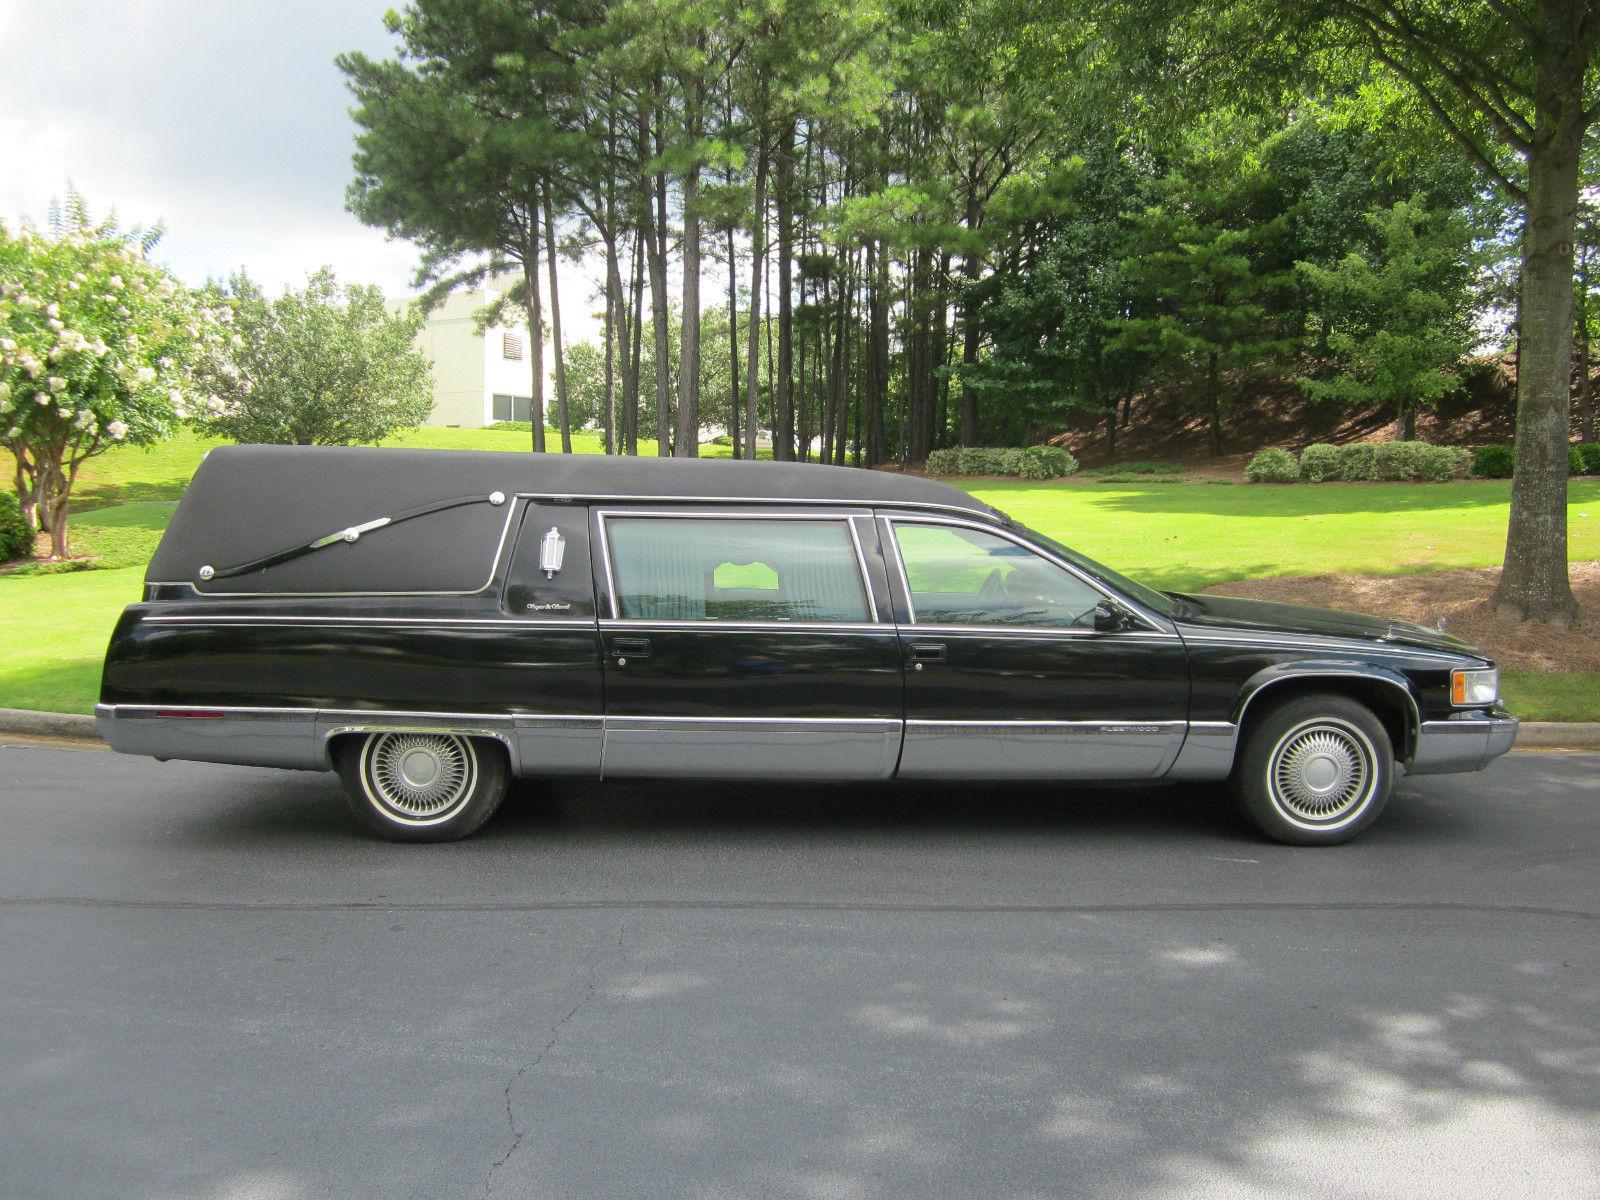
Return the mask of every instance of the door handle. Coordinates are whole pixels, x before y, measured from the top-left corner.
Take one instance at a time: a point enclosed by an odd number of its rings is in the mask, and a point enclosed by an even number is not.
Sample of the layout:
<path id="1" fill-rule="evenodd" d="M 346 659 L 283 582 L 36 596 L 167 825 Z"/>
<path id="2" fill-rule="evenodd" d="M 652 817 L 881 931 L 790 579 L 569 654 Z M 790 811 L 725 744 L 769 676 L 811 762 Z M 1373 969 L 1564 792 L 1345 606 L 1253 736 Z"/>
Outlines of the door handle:
<path id="1" fill-rule="evenodd" d="M 650 653 L 650 641 L 645 638 L 612 638 L 611 643 L 611 654 L 616 657 L 624 657 L 647 658 Z"/>
<path id="2" fill-rule="evenodd" d="M 946 647 L 944 643 L 922 642 L 915 642 L 910 644 L 909 651 L 911 660 L 915 663 L 942 662 L 946 660 Z"/>

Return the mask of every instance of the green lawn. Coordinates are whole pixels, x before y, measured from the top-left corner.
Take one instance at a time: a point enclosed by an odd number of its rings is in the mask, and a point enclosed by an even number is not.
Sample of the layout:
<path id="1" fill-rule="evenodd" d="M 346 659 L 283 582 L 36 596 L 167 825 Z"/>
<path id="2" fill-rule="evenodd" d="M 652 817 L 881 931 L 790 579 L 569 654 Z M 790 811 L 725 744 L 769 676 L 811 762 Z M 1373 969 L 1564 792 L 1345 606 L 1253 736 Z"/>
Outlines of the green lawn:
<path id="1" fill-rule="evenodd" d="M 1508 483 L 1211 486 L 1168 482 L 1058 483 L 974 480 L 966 484 L 972 493 L 1054 538 L 1160 587 L 1190 590 L 1237 578 L 1333 571 L 1398 572 L 1498 564 L 1502 552 L 1509 493 Z M 120 608 L 137 598 L 141 573 L 134 565 L 147 557 L 198 459 L 211 442 L 187 435 L 154 450 L 121 449 L 89 464 L 80 483 L 86 503 L 101 506 L 73 517 L 75 544 L 122 569 L 0 579 L 0 628 L 28 633 L 12 640 L 0 662 L 0 706 L 87 712 L 97 691 L 100 656 Z M 1533 719 L 1600 719 L 1600 676 L 1507 676 L 1507 694 L 1518 711 Z M 1571 554 L 1574 559 L 1600 558 L 1600 481 L 1583 480 L 1570 485 Z M 529 444 L 526 431 L 427 429 L 395 439 L 394 445 L 522 450 Z M 591 434 L 574 437 L 581 452 L 598 451 L 598 438 Z"/>

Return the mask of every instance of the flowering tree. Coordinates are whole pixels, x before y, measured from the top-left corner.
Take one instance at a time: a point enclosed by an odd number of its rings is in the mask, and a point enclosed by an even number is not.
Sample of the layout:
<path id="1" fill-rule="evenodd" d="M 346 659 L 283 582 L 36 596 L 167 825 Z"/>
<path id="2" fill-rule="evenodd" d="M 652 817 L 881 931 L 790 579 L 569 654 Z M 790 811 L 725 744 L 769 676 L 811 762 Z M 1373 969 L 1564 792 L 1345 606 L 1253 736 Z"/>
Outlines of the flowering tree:
<path id="1" fill-rule="evenodd" d="M 49 231 L 0 224 L 0 441 L 16 458 L 15 484 L 29 524 L 49 531 L 52 558 L 68 554 L 67 519 L 71 493 L 82 463 L 118 444 L 147 445 L 170 435 L 189 410 L 185 395 L 191 369 L 217 337 L 215 323 L 197 299 L 144 256 L 160 233 L 119 230 L 112 221 L 91 223 L 81 198 L 70 192 L 66 210 L 53 213 Z"/>

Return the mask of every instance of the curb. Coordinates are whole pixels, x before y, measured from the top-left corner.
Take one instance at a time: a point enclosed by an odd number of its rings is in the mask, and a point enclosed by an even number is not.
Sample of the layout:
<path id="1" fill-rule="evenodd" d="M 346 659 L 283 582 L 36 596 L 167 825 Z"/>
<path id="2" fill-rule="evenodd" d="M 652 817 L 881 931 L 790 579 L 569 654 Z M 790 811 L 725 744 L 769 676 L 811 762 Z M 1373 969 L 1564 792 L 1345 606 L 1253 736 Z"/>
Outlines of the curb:
<path id="1" fill-rule="evenodd" d="M 6 708 L 0 708 L 0 734 L 6 734 L 79 740 L 100 740 L 95 720 L 92 716 Z"/>
<path id="2" fill-rule="evenodd" d="M 93 716 L 0 708 L 0 734 L 101 742 Z M 1559 749 L 1600 751 L 1600 722 L 1525 722 L 1520 725 L 1515 750 Z"/>

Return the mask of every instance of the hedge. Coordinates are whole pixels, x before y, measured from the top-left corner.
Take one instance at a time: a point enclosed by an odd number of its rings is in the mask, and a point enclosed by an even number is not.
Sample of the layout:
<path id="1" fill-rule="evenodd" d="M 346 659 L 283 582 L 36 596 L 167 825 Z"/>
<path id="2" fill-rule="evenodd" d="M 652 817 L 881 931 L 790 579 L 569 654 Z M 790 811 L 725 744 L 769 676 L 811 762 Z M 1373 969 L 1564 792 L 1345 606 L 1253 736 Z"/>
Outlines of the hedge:
<path id="1" fill-rule="evenodd" d="M 1340 447 L 1330 444 L 1314 444 L 1306 447 L 1301 455 L 1299 467 L 1301 478 L 1308 482 L 1317 483 L 1341 478 L 1341 458 Z"/>
<path id="2" fill-rule="evenodd" d="M 1600 443 L 1580 443 L 1569 448 L 1569 467 L 1572 475 L 1600 475 Z"/>
<path id="3" fill-rule="evenodd" d="M 1478 447 L 1473 455 L 1472 466 L 1472 474 L 1484 478 L 1509 478 L 1513 475 L 1514 459 L 1514 449 L 1511 445 L 1491 444 Z"/>
<path id="4" fill-rule="evenodd" d="M 927 473 L 934 476 L 975 475 L 1008 476 L 1039 480 L 1060 478 L 1077 471 L 1079 463 L 1071 453 L 1060 447 L 1040 445 L 1020 448 L 966 447 L 939 449 L 930 452 L 925 463 Z"/>

